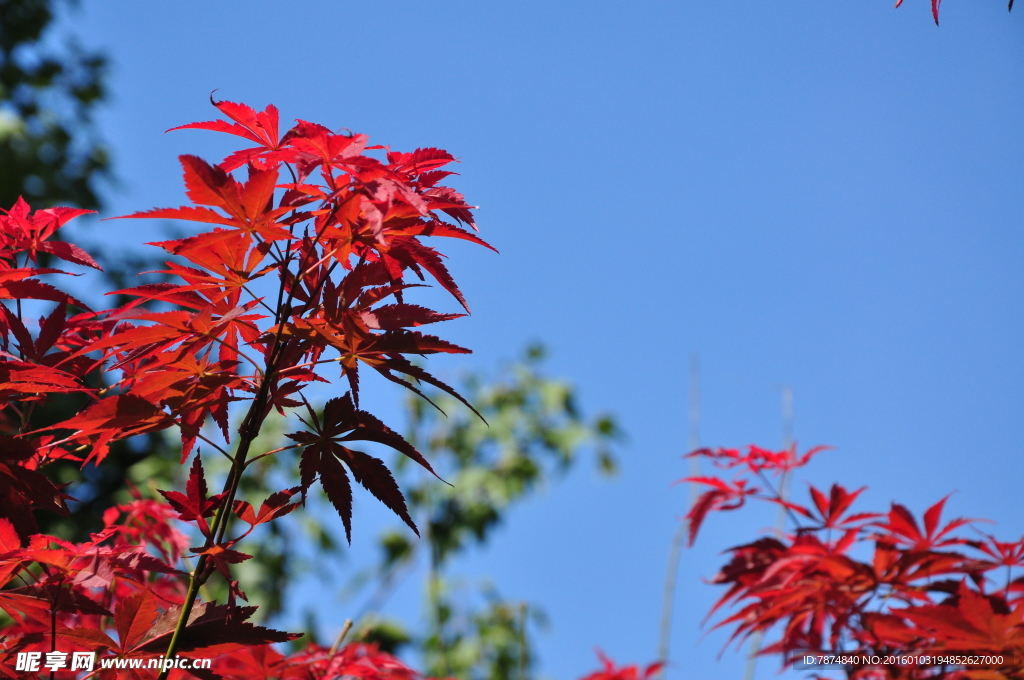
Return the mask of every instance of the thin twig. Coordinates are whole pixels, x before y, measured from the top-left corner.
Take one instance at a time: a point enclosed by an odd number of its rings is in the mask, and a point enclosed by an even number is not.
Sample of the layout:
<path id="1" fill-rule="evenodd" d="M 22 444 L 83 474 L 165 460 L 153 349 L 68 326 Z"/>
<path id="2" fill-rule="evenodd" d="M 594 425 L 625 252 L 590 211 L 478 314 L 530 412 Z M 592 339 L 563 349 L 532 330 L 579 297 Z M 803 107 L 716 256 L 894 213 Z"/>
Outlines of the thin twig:
<path id="1" fill-rule="evenodd" d="M 244 465 L 246 468 L 253 463 L 265 457 L 300 446 L 302 444 L 296 443 L 273 450 L 249 459 Z"/>
<path id="2" fill-rule="evenodd" d="M 685 537 L 689 527 L 689 521 L 684 519 L 680 523 L 673 537 L 663 591 L 658 660 L 662 665 L 658 672 L 658 679 L 662 680 L 666 677 L 670 648 L 672 621 L 674 610 L 674 597 L 678 566 Z M 694 451 L 699 448 L 700 398 L 700 372 L 699 355 L 694 353 L 691 357 L 689 420 L 689 450 Z M 697 498 L 697 484 L 690 482 L 689 489 L 688 509 L 693 507 Z M 692 477 L 700 476 L 700 463 L 696 457 L 690 459 L 690 472 Z"/>
<path id="3" fill-rule="evenodd" d="M 346 619 L 344 623 L 343 627 L 331 648 L 328 655 L 329 657 L 333 657 L 337 652 L 346 636 L 353 624 L 352 619 Z"/>
<path id="4" fill-rule="evenodd" d="M 273 309 L 263 301 L 263 298 L 255 295 L 247 286 L 243 285 L 242 289 L 247 293 L 262 306 L 268 311 L 272 314 L 276 314 L 275 310 Z"/>

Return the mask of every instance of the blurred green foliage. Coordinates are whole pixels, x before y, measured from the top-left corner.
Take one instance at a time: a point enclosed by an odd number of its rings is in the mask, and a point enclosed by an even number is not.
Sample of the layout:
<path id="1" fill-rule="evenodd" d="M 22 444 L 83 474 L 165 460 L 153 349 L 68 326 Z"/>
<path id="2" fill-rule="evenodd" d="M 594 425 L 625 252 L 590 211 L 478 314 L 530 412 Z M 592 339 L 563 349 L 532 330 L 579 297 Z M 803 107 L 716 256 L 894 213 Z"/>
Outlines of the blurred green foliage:
<path id="1" fill-rule="evenodd" d="M 96 208 L 101 204 L 95 188 L 96 178 L 107 174 L 109 162 L 106 150 L 97 138 L 92 123 L 95 108 L 105 95 L 105 59 L 101 54 L 84 50 L 70 39 L 58 46 L 52 35 L 54 16 L 58 3 L 54 0 L 0 0 L 0 169 L 0 206 L 9 208 L 22 194 L 35 208 L 69 203 L 84 208 Z"/>
<path id="2" fill-rule="evenodd" d="M 532 659 L 530 629 L 544 622 L 543 610 L 528 603 L 504 600 L 490 584 L 466 593 L 448 573 L 453 561 L 473 546 L 487 543 L 512 509 L 545 484 L 567 472 L 586 453 L 590 452 L 599 471 L 610 475 L 616 468 L 611 446 L 622 436 L 612 416 L 585 417 L 578 407 L 575 390 L 569 383 L 542 375 L 543 348 L 537 344 L 527 349 L 523 358 L 491 381 L 480 375 L 469 375 L 460 390 L 487 420 L 486 424 L 444 393 L 429 395 L 448 417 L 419 398 L 407 400 L 409 424 L 407 438 L 424 453 L 444 482 L 400 459 L 394 467 L 424 538 L 417 540 L 398 527 L 381 535 L 379 560 L 370 578 L 362 577 L 374 590 L 355 629 L 364 640 L 379 635 L 376 613 L 398 583 L 410 573 L 420 554 L 425 552 L 429 567 L 424 589 L 429 611 L 428 629 L 421 635 L 406 635 L 422 659 L 421 670 L 429 676 L 481 680 L 522 680 L 531 676 Z"/>

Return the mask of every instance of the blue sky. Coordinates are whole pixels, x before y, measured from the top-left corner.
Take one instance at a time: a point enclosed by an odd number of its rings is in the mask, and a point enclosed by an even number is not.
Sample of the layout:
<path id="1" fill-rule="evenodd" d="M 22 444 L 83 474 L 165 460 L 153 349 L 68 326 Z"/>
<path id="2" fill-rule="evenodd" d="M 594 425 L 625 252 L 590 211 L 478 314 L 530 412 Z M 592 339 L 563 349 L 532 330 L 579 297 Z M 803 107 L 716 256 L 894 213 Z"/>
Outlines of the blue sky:
<path id="1" fill-rule="evenodd" d="M 489 550 L 460 564 L 461 574 L 488 574 L 506 596 L 542 603 L 553 623 L 538 639 L 543 673 L 568 680 L 595 668 L 594 645 L 623 662 L 648 662 L 656 655 L 661 586 L 670 539 L 687 494 L 670 483 L 684 473 L 689 355 L 699 351 L 702 367 L 702 442 L 709 445 L 778 444 L 781 437 L 780 392 L 788 384 L 795 394 L 794 433 L 801 445 L 833 444 L 807 474 L 815 484 L 869 485 L 860 508 L 884 509 L 896 498 L 918 512 L 954 489 L 950 513 L 995 519 L 997 534 L 1012 539 L 1024 532 L 1024 324 L 1022 318 L 1024 219 L 1024 15 L 1007 13 L 1004 0 L 946 1 L 940 29 L 933 25 L 926 0 L 838 2 L 438 2 L 84 1 L 62 26 L 111 57 L 111 98 L 98 119 L 122 182 L 107 192 L 110 215 L 182 203 L 178 153 L 218 159 L 232 147 L 212 132 L 162 132 L 179 124 L 215 117 L 208 94 L 261 107 L 274 102 L 284 115 L 352 129 L 399 150 L 438 145 L 463 160 L 456 186 L 481 207 L 479 225 L 500 256 L 472 246 L 447 248 L 474 315 L 451 324 L 445 335 L 477 353 L 439 363 L 443 372 L 492 367 L 538 338 L 551 347 L 548 371 L 578 384 L 586 409 L 614 411 L 629 435 L 618 479 L 605 482 L 583 469 L 516 512 Z M 717 592 L 700 580 L 714 574 L 724 548 L 753 538 L 774 513 L 754 512 L 713 519 L 680 568 L 671 677 L 741 678 L 742 659 L 731 651 L 716 659 L 725 637 L 699 627 Z M 159 235 L 134 222 L 107 222 L 89 233 L 120 246 Z M 339 626 L 346 608 L 313 585 L 296 596 L 321 605 L 325 626 Z M 373 520 L 360 532 L 360 512 L 375 513 L 366 500 L 358 505 L 352 560 L 371 548 Z M 416 616 L 419 594 L 409 587 L 391 605 L 396 615 Z M 394 392 L 381 390 L 374 408 L 395 415 Z M 776 677 L 775 662 L 761 662 L 758 678 Z"/>

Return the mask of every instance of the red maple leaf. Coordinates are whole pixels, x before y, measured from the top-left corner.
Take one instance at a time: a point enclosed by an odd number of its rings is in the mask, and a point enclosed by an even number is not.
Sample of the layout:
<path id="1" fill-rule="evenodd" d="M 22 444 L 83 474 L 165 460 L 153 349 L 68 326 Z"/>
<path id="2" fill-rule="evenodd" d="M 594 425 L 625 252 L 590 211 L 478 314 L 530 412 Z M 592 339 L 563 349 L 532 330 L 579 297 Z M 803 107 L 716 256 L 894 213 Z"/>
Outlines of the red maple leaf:
<path id="1" fill-rule="evenodd" d="M 347 537 L 351 540 L 352 495 L 349 480 L 342 462 L 347 466 L 355 479 L 401 518 L 414 532 L 419 533 L 408 511 L 404 497 L 390 472 L 380 460 L 359 451 L 348 448 L 342 442 L 367 441 L 384 444 L 402 453 L 433 473 L 432 467 L 412 445 L 369 413 L 356 409 L 350 396 L 347 392 L 343 397 L 332 399 L 325 405 L 322 419 L 307 405 L 311 420 L 303 422 L 313 431 L 291 433 L 286 436 L 304 446 L 300 464 L 303 495 L 318 477 L 329 499 L 344 523 Z"/>

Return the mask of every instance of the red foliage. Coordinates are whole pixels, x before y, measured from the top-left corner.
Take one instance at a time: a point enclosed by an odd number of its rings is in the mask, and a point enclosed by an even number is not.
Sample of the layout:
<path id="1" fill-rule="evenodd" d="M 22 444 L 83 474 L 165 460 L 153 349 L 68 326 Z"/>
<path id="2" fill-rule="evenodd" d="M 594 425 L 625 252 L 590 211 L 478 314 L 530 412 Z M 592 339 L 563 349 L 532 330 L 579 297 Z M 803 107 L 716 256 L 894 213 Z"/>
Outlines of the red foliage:
<path id="1" fill-rule="evenodd" d="M 732 604 L 738 609 L 715 625 L 732 629 L 731 641 L 775 628 L 781 636 L 760 653 L 783 655 L 787 666 L 809 651 L 846 649 L 868 655 L 844 667 L 849 678 L 879 680 L 939 678 L 947 679 L 1002 680 L 1024 676 L 1024 577 L 1011 571 L 1024 565 L 1024 539 L 1009 544 L 979 533 L 985 540 L 963 536 L 957 531 L 973 526 L 974 520 L 959 518 L 943 523 L 941 516 L 948 496 L 927 509 L 920 522 L 903 506 L 894 502 L 888 513 L 848 513 L 863 489 L 851 492 L 836 483 L 827 494 L 810 486 L 810 505 L 806 506 L 780 499 L 768 475 L 780 476 L 807 462 L 816 449 L 798 459 L 794 448 L 772 454 L 752 446 L 745 455 L 735 449 L 701 450 L 688 455 L 710 458 L 718 467 L 746 469 L 731 484 L 709 477 L 687 478 L 710 486 L 688 515 L 693 537 L 710 509 L 737 509 L 748 496 L 784 505 L 795 526 L 792 533 L 730 548 L 731 559 L 712 581 L 728 587 L 711 612 Z M 981 660 L 957 664 L 955 657 L 970 653 L 998 655 L 1003 661 Z M 771 491 L 759 495 L 744 485 L 752 473 Z M 953 663 L 903 663 L 923 656 L 953 658 Z M 873 663 L 870 657 L 902 657 L 900 663 Z"/>
<path id="2" fill-rule="evenodd" d="M 641 671 L 639 667 L 635 665 L 619 667 L 598 648 L 597 653 L 603 668 L 586 676 L 580 680 L 648 680 L 661 670 L 663 664 L 659 663 L 651 664 Z"/>
<path id="3" fill-rule="evenodd" d="M 400 153 L 368 145 L 366 135 L 339 134 L 302 120 L 280 137 L 277 109 L 258 112 L 242 104 L 213 102 L 228 119 L 182 126 L 231 133 L 254 143 L 214 166 L 194 156 L 181 156 L 188 206 L 137 213 L 128 217 L 188 220 L 217 226 L 190 237 L 153 244 L 175 257 L 163 272 L 174 280 L 117 291 L 132 300 L 119 308 L 98 312 L 39 277 L 66 272 L 35 266 L 40 253 L 98 270 L 96 262 L 78 246 L 51 239 L 60 227 L 85 211 L 62 208 L 33 211 L 23 200 L 0 216 L 0 299 L 14 302 L 0 305 L 0 606 L 12 620 L 0 639 L 0 677 L 35 677 L 53 667 L 57 677 L 206 678 L 417 678 L 418 674 L 371 646 L 352 643 L 336 651 L 312 646 L 286 657 L 268 645 L 299 637 L 250 623 L 255 607 L 246 606 L 231 567 L 250 558 L 235 546 L 258 527 L 296 509 L 318 479 L 350 534 L 352 513 L 350 475 L 415 529 L 401 492 L 384 463 L 350 446 L 361 441 L 389 445 L 432 472 L 429 462 L 403 438 L 359 406 L 359 368 L 363 365 L 417 393 L 421 382 L 462 397 L 406 356 L 470 351 L 415 328 L 460 317 L 406 303 L 405 292 L 429 275 L 468 311 L 467 302 L 437 252 L 422 241 L 428 235 L 458 238 L 491 247 L 475 235 L 471 208 L 457 191 L 440 185 L 454 157 L 436 148 Z M 161 491 L 166 503 L 140 498 L 106 512 L 104 529 L 77 545 L 39 532 L 33 513 L 45 509 L 67 514 L 69 496 L 39 471 L 59 458 L 101 465 L 114 441 L 169 428 L 180 431 L 183 463 L 193 457 L 185 491 Z M 297 486 L 274 493 L 255 507 L 235 496 L 248 461 L 279 452 L 250 450 L 267 414 L 305 405 L 308 429 L 287 435 L 302 452 Z M 32 409 L 54 393 L 84 394 L 88 404 L 69 419 L 33 431 Z M 301 393 L 310 382 L 330 382 L 321 371 L 335 365 L 352 391 L 329 402 L 319 416 Z M 222 492 L 209 491 L 199 451 L 204 444 L 233 461 Z M 161 656 L 217 659 L 211 669 L 130 667 L 132 662 Z M 199 588 L 216 573 L 230 586 L 226 604 L 200 601 Z M 75 652 L 98 653 L 101 660 L 119 660 L 121 667 L 72 668 L 67 655 Z M 33 333 L 25 311 L 54 302 Z M 232 447 L 228 410 L 241 406 L 243 417 Z M 193 547 L 180 526 L 191 527 L 201 544 Z M 96 389 L 98 372 L 110 374 L 109 387 Z M 223 446 L 210 438 L 207 423 L 221 431 Z M 199 560 L 189 572 L 183 559 L 188 553 Z M 245 530 L 231 532 L 232 517 L 241 520 Z"/>

